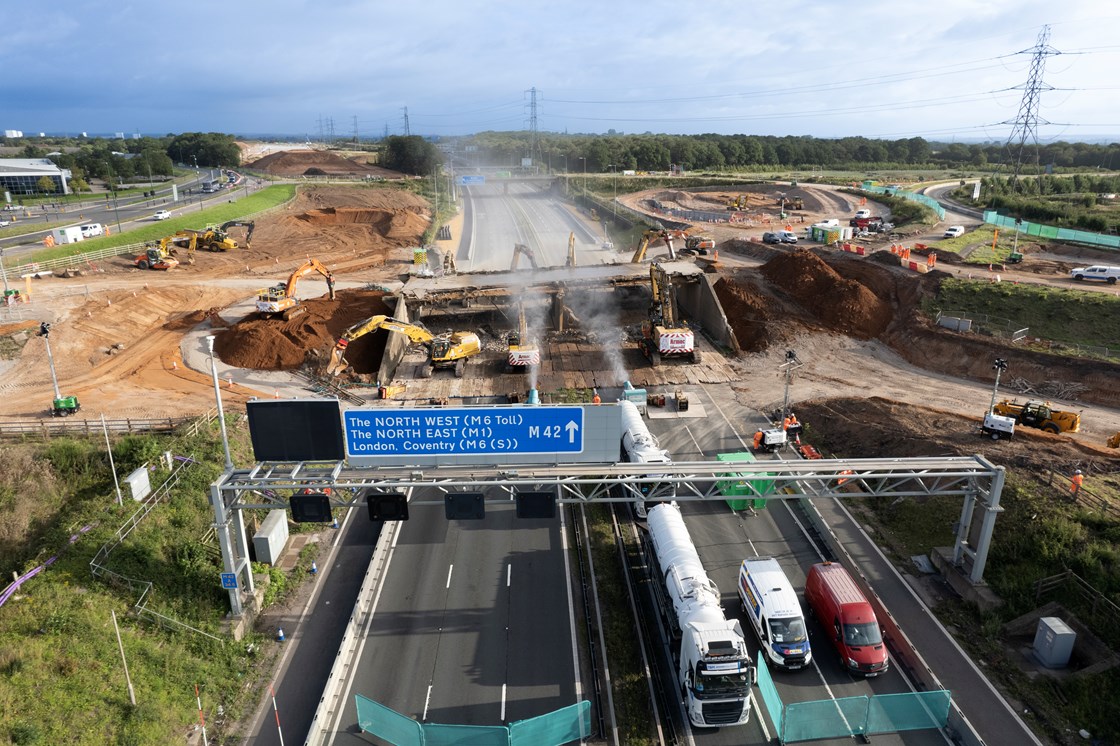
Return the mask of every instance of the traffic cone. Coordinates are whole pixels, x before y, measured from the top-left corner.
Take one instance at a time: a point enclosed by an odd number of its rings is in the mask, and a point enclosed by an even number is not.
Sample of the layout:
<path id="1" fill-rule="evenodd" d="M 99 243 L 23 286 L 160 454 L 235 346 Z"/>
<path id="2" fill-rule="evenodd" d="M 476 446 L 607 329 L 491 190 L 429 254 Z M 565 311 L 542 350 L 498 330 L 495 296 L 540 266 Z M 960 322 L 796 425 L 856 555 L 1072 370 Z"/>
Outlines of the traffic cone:
<path id="1" fill-rule="evenodd" d="M 316 561 L 313 561 L 310 570 L 311 575 L 317 574 L 318 570 Z"/>
<path id="2" fill-rule="evenodd" d="M 278 399 L 280 398 L 278 390 L 274 390 L 274 399 Z"/>
<path id="3" fill-rule="evenodd" d="M 284 632 L 282 628 L 278 628 L 276 639 L 278 642 L 282 642 L 286 640 Z"/>

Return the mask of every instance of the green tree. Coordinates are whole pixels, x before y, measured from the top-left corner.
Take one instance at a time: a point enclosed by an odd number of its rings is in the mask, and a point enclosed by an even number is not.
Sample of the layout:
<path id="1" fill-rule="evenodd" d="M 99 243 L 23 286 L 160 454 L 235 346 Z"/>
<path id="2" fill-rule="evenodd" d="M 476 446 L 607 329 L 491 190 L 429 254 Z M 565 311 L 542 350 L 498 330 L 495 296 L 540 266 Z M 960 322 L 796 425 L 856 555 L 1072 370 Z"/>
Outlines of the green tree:
<path id="1" fill-rule="evenodd" d="M 36 183 L 37 191 L 43 194 L 53 194 L 56 190 L 56 185 L 53 179 L 47 176 L 42 176 Z"/>
<path id="2" fill-rule="evenodd" d="M 240 165 L 240 150 L 233 136 L 220 133 L 209 133 L 191 132 L 175 136 L 166 146 L 165 151 L 168 157 L 181 163 L 206 167 L 220 167 L 231 168 Z"/>
<path id="3" fill-rule="evenodd" d="M 440 152 L 433 144 L 418 136 L 391 136 L 385 141 L 384 167 L 404 173 L 415 175 L 429 175 L 442 164 L 442 158 Z"/>

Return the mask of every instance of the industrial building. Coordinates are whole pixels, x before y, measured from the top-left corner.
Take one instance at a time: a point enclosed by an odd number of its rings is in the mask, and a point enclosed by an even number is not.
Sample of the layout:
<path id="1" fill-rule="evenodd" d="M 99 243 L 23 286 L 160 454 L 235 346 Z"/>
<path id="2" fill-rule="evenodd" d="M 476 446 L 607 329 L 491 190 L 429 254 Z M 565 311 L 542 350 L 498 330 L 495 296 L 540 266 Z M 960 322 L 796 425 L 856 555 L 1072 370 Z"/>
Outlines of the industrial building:
<path id="1" fill-rule="evenodd" d="M 21 195 L 39 195 L 43 193 L 39 185 L 40 179 L 45 176 L 54 181 L 54 194 L 70 194 L 69 183 L 72 172 L 68 169 L 62 169 L 49 159 L 43 158 L 31 159 L 0 159 L 0 190 L 10 193 L 14 197 Z"/>

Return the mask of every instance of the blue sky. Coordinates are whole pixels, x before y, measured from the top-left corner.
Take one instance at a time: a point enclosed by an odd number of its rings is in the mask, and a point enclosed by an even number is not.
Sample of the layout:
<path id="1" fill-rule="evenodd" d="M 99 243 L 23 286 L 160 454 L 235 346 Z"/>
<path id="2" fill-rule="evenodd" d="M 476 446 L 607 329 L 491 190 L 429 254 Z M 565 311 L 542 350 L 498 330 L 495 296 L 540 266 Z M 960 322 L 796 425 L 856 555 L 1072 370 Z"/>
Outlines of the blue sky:
<path id="1" fill-rule="evenodd" d="M 48 3 L 10 3 L 0 20 L 0 128 L 34 133 L 181 132 L 284 133 L 315 138 L 332 118 L 336 135 L 367 137 L 403 133 L 406 106 L 412 134 L 443 135 L 529 128 L 529 88 L 538 90 L 538 128 L 543 131 L 785 134 L 933 139 L 1006 139 L 1019 108 L 1032 59 L 1015 53 L 1033 47 L 1043 24 L 1051 24 L 1050 45 L 1063 54 L 1047 58 L 1044 81 L 1053 88 L 1040 98 L 1041 141 L 1120 136 L 1120 7 L 1112 0 L 990 0 L 893 0 L 681 1 L 509 1 L 203 0 L 167 3 L 156 0 L 58 0 Z"/>

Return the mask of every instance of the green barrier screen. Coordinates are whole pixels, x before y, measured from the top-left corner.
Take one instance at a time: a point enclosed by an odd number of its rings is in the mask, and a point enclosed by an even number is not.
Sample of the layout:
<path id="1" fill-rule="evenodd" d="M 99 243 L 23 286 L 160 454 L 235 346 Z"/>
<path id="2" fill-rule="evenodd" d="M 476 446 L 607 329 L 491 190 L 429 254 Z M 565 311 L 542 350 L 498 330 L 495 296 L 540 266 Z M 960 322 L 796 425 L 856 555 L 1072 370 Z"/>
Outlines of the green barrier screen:
<path id="1" fill-rule="evenodd" d="M 1001 215 L 994 211 L 984 211 L 984 222 L 999 227 L 1003 230 L 1007 229 L 1014 230 L 1018 227 L 1019 233 L 1030 236 L 1035 236 L 1046 239 L 1070 241 L 1102 248 L 1120 249 L 1120 236 L 1099 234 L 1086 231 L 1038 224 L 1027 221 L 1022 221 L 1016 226 L 1015 218 Z"/>
<path id="2" fill-rule="evenodd" d="M 590 737 L 590 702 L 585 700 L 574 705 L 530 719 L 514 722 L 509 725 L 510 739 L 510 746 L 535 746 L 539 744 L 553 744 L 557 745 L 580 741 Z"/>
<path id="3" fill-rule="evenodd" d="M 361 729 L 397 746 L 422 746 L 424 741 L 421 725 L 417 722 L 357 693 L 355 696 L 358 724 Z"/>
<path id="4" fill-rule="evenodd" d="M 947 721 L 951 699 L 950 692 L 943 690 L 926 692 L 905 693 L 890 695 L 879 695 L 872 697 L 868 712 L 867 733 L 878 733 L 942 727 Z"/>
<path id="5" fill-rule="evenodd" d="M 832 700 L 821 700 L 787 704 L 785 709 L 783 741 L 787 742 L 838 737 L 846 737 L 863 733 L 868 705 L 868 696 L 859 696 Z"/>
<path id="6" fill-rule="evenodd" d="M 763 653 L 759 651 L 757 665 L 757 684 L 762 701 L 780 740 L 783 736 L 782 729 L 783 706 L 770 672 Z"/>
<path id="7" fill-rule="evenodd" d="M 509 734 L 506 726 L 485 726 L 453 725 L 426 723 L 423 727 L 423 746 L 507 746 L 509 742 Z"/>

